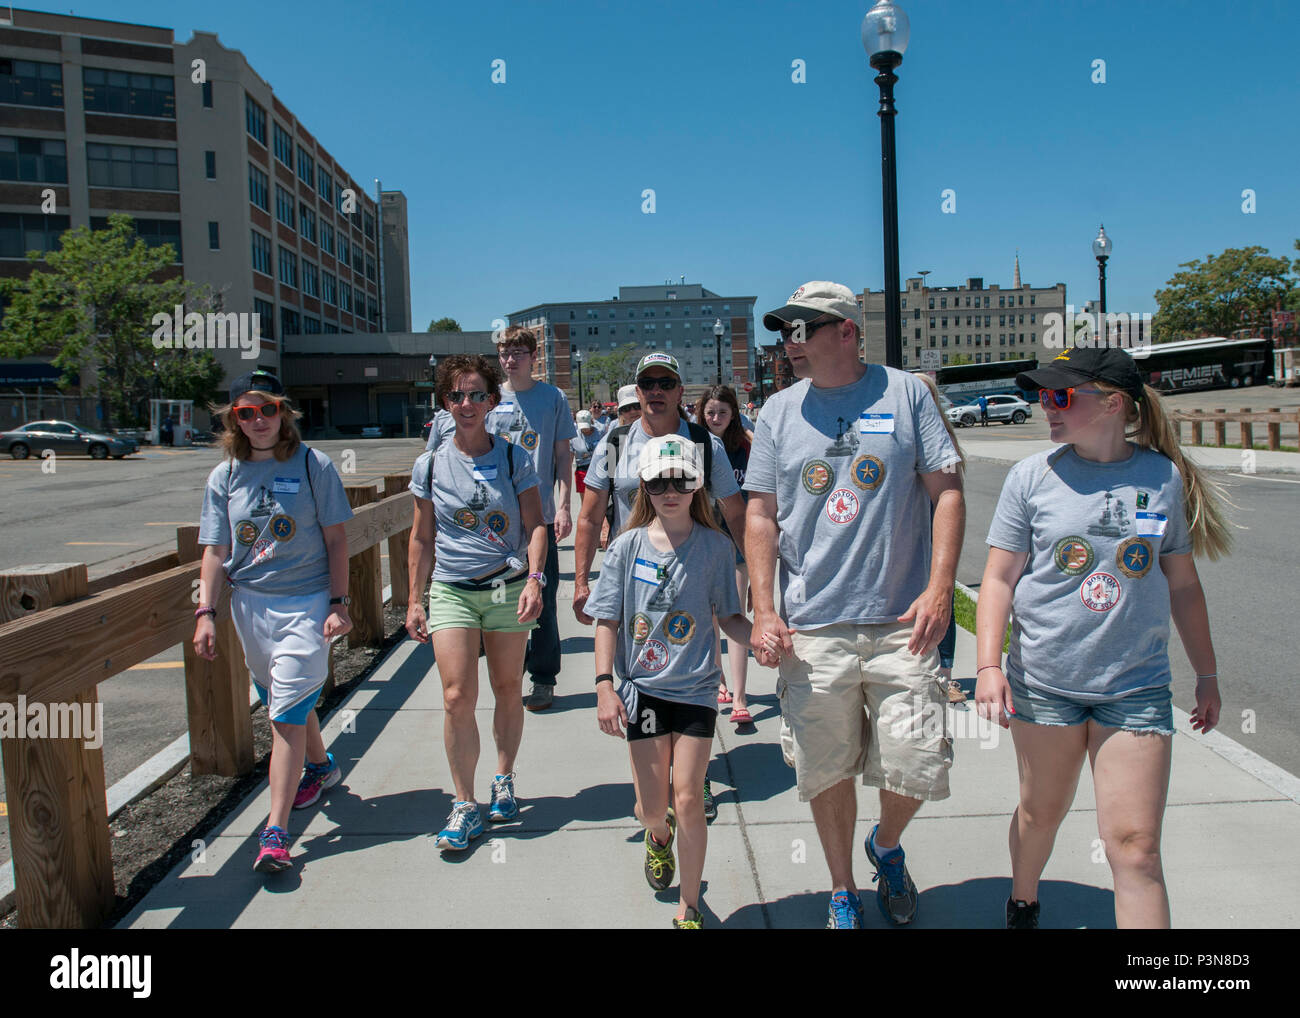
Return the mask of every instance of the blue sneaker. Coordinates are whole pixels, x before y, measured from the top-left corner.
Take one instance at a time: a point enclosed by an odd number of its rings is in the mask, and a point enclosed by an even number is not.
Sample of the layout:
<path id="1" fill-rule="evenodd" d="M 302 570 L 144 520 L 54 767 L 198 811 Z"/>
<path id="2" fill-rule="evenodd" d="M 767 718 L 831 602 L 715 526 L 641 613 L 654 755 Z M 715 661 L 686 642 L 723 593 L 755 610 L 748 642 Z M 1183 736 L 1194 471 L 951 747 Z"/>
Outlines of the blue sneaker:
<path id="1" fill-rule="evenodd" d="M 862 925 L 863 912 L 861 899 L 857 895 L 847 891 L 833 893 L 830 901 L 828 921 L 826 925 L 826 929 L 860 929 Z"/>
<path id="2" fill-rule="evenodd" d="M 495 823 L 506 822 L 516 819 L 519 814 L 519 808 L 514 796 L 513 782 L 515 777 L 515 772 L 504 775 L 496 775 L 492 781 L 491 803 L 488 820 Z"/>
<path id="3" fill-rule="evenodd" d="M 900 846 L 886 854 L 882 859 L 878 859 L 873 849 L 874 835 L 878 829 L 878 824 L 872 830 L 865 843 L 866 855 L 877 871 L 872 882 L 878 882 L 877 903 L 884 918 L 896 925 L 906 925 L 914 920 L 918 908 L 918 891 L 905 866 L 905 855 Z"/>
<path id="4" fill-rule="evenodd" d="M 439 850 L 462 851 L 468 847 L 471 840 L 483 835 L 484 827 L 477 803 L 464 801 L 453 802 L 453 807 L 443 830 L 436 836 L 436 845 Z"/>

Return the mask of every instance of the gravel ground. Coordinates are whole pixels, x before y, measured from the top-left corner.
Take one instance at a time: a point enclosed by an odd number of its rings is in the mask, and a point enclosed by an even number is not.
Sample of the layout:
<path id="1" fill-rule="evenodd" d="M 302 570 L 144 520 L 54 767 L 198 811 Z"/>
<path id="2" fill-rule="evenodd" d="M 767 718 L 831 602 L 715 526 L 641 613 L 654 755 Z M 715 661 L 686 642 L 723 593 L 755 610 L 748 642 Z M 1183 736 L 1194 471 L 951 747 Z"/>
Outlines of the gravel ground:
<path id="1" fill-rule="evenodd" d="M 211 775 L 192 777 L 188 766 L 148 795 L 122 810 L 110 823 L 111 842 L 115 887 L 115 906 L 103 928 L 109 928 L 126 915 L 142 897 L 190 852 L 193 840 L 205 837 L 267 778 L 270 756 L 271 732 L 265 709 L 260 704 L 253 714 L 254 767 L 251 773 L 236 779 Z M 334 649 L 335 691 L 316 708 L 322 723 L 353 689 L 371 673 L 383 655 L 405 637 L 405 612 L 385 605 L 384 643 L 378 648 L 348 648 L 342 643 Z M 18 913 L 16 908 L 0 918 L 0 929 L 16 929 Z"/>

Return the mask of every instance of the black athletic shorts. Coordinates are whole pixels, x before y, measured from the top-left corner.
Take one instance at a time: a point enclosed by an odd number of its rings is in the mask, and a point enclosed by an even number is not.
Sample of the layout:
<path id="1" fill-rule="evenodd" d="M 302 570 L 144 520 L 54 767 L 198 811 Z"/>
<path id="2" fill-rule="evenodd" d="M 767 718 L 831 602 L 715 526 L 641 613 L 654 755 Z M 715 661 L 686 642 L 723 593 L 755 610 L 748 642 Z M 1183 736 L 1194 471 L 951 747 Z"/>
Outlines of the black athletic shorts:
<path id="1" fill-rule="evenodd" d="M 629 715 L 626 737 L 628 741 L 647 739 L 672 733 L 711 739 L 716 731 L 717 709 L 699 705 L 673 702 L 638 692 L 636 718 Z"/>

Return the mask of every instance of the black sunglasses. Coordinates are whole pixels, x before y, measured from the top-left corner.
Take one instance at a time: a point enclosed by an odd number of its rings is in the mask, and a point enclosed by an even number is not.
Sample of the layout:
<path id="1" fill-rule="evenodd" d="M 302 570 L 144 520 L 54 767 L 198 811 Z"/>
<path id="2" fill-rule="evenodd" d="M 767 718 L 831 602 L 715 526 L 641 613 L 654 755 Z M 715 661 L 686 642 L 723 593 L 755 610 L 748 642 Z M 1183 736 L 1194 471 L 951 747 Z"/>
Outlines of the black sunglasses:
<path id="1" fill-rule="evenodd" d="M 486 402 L 488 398 L 488 393 L 482 390 L 475 390 L 467 392 L 457 390 L 447 393 L 447 399 L 454 405 L 459 406 L 465 397 L 469 398 L 471 402 L 478 404 Z"/>
<path id="2" fill-rule="evenodd" d="M 836 323 L 844 319 L 831 318 L 818 320 L 802 324 L 803 333 L 805 343 L 817 329 L 825 325 Z M 798 329 L 796 325 L 783 326 L 779 331 L 783 341 L 788 342 Z"/>
<path id="3" fill-rule="evenodd" d="M 650 392 L 657 388 L 665 392 L 675 391 L 679 383 L 678 379 L 670 376 L 647 376 L 637 379 L 636 386 L 644 391 Z"/>
<path id="4" fill-rule="evenodd" d="M 664 476 L 642 481 L 648 493 L 656 496 L 664 494 L 670 484 L 678 493 L 686 494 L 694 490 L 693 486 L 694 480 L 678 477 L 668 478 Z"/>

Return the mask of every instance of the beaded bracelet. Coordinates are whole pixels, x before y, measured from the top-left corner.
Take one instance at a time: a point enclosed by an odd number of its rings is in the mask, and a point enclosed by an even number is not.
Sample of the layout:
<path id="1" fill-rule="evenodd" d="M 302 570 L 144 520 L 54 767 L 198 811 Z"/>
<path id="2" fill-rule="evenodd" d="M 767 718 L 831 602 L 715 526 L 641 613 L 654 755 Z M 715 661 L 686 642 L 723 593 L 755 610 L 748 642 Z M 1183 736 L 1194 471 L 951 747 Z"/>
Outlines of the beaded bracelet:
<path id="1" fill-rule="evenodd" d="M 1003 667 L 999 664 L 989 664 L 981 667 L 977 669 L 977 675 L 984 670 L 991 668 L 999 668 Z"/>

